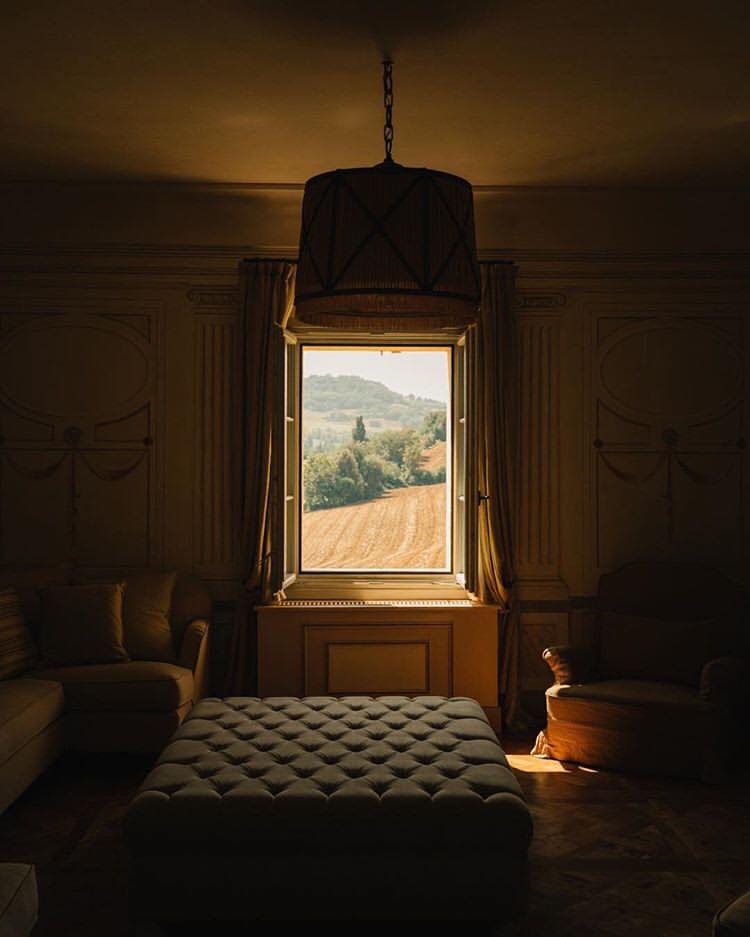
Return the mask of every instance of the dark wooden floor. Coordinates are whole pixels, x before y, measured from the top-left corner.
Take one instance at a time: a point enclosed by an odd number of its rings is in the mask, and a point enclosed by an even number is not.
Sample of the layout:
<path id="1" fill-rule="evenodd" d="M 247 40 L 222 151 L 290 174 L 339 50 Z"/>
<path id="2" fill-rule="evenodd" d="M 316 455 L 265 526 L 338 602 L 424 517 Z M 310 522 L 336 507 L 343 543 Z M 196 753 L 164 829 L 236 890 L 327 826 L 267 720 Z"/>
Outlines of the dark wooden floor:
<path id="1" fill-rule="evenodd" d="M 529 937 L 580 935 L 674 937 L 709 937 L 714 910 L 750 886 L 750 786 L 744 776 L 723 787 L 713 789 L 700 783 L 638 778 L 567 767 L 527 756 L 528 743 L 507 743 L 511 760 L 535 818 L 535 837 L 531 852 L 531 902 L 523 933 Z M 131 933 L 127 922 L 125 859 L 119 835 L 127 804 L 148 768 L 148 760 L 121 757 L 67 756 L 35 784 L 0 818 L 0 859 L 35 863 L 40 887 L 41 917 L 35 936 L 117 937 Z M 325 934 L 352 934 L 352 928 L 326 928 Z M 253 933 L 278 933 L 278 927 L 264 926 Z M 445 933 L 471 932 L 453 925 Z M 413 935 L 418 931 L 412 924 L 403 932 Z M 376 932 L 357 927 L 357 934 Z M 424 933 L 437 934 L 434 924 Z"/>
<path id="2" fill-rule="evenodd" d="M 531 853 L 531 903 L 524 933 L 530 936 L 554 933 L 555 937 L 574 935 L 651 935 L 655 937 L 709 937 L 714 911 L 750 887 L 750 787 L 747 775 L 736 776 L 724 786 L 713 788 L 697 782 L 629 776 L 583 769 L 518 753 L 508 755 L 534 815 L 535 835 Z M 518 745 L 506 744 L 506 751 L 523 752 Z"/>

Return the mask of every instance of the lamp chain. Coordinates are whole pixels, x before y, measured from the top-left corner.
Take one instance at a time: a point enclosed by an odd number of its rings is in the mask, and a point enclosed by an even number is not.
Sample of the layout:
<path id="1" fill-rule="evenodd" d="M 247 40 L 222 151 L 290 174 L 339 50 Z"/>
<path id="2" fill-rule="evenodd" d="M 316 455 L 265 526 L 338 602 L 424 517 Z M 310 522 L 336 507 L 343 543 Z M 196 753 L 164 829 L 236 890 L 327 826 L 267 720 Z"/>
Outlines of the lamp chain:
<path id="1" fill-rule="evenodd" d="M 392 69 L 393 63 L 387 59 L 383 62 L 383 77 L 385 120 L 384 131 L 385 153 L 385 162 L 392 162 L 392 149 L 394 133 L 392 121 L 393 97 Z"/>

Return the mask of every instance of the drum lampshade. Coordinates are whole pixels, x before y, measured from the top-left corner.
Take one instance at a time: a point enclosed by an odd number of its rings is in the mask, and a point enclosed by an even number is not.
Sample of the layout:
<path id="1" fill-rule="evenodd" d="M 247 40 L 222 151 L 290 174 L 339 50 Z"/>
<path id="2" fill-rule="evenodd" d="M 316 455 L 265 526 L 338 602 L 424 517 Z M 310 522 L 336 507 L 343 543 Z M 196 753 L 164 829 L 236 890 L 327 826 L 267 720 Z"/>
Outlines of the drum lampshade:
<path id="1" fill-rule="evenodd" d="M 297 319 L 307 324 L 357 330 L 418 330 L 463 326 L 476 321 L 479 302 L 480 282 L 476 253 L 472 188 L 466 180 L 451 174 L 423 168 L 408 168 L 388 160 L 370 168 L 341 169 L 314 176 L 305 185 L 295 300 Z"/>

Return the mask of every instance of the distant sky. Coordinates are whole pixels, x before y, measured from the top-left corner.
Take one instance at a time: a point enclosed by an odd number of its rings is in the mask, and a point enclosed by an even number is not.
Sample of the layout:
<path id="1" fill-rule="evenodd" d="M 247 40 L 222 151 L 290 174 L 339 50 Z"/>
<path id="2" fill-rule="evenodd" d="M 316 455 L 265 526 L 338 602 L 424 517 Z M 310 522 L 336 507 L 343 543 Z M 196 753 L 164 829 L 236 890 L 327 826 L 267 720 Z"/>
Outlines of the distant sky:
<path id="1" fill-rule="evenodd" d="M 405 395 L 410 394 L 447 403 L 449 395 L 449 378 L 450 356 L 445 349 L 422 351 L 398 351 L 345 348 L 334 350 L 305 348 L 303 358 L 303 376 L 320 375 L 354 375 L 380 382 L 390 389 Z"/>

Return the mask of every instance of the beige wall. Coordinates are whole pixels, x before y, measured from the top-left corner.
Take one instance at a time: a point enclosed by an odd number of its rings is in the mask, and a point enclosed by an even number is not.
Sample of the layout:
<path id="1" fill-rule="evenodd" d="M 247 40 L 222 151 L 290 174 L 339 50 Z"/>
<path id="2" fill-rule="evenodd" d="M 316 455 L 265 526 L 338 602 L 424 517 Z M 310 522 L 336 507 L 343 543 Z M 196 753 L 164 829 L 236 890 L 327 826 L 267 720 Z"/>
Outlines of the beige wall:
<path id="1" fill-rule="evenodd" d="M 287 187 L 65 186 L 5 187 L 0 224 L 0 552 L 2 561 L 44 562 L 70 559 L 83 566 L 150 564 L 192 567 L 210 582 L 218 598 L 232 598 L 237 568 L 237 261 L 257 251 L 294 257 L 300 192 Z M 483 255 L 516 259 L 522 303 L 523 407 L 523 508 L 518 536 L 526 641 L 524 664 L 527 688 L 541 687 L 548 677 L 538 661 L 539 646 L 568 637 L 568 602 L 593 594 L 599 573 L 634 558 L 692 558 L 720 564 L 747 582 L 745 441 L 747 437 L 749 248 L 744 228 L 749 196 L 727 190 L 496 189 L 477 192 L 478 237 Z"/>
<path id="2" fill-rule="evenodd" d="M 0 214 L 0 244 L 33 247 L 131 245 L 194 246 L 203 257 L 215 256 L 222 248 L 295 250 L 298 238 L 301 186 L 153 184 L 62 184 L 0 185 L 3 210 Z M 747 221 L 748 192 L 723 188 L 709 189 L 480 187 L 475 193 L 477 232 L 480 248 L 519 252 L 524 257 L 545 251 L 582 252 L 598 257 L 604 252 L 649 253 L 731 252 L 750 249 Z"/>

